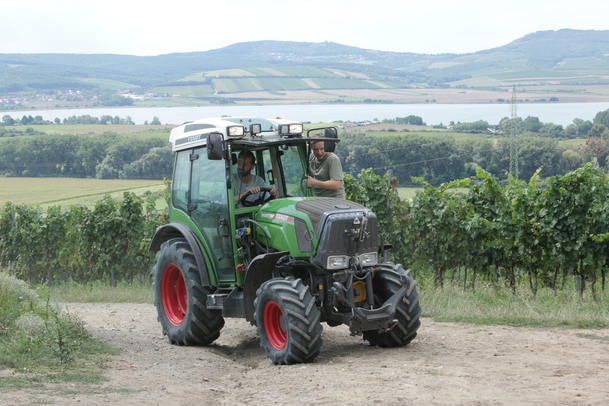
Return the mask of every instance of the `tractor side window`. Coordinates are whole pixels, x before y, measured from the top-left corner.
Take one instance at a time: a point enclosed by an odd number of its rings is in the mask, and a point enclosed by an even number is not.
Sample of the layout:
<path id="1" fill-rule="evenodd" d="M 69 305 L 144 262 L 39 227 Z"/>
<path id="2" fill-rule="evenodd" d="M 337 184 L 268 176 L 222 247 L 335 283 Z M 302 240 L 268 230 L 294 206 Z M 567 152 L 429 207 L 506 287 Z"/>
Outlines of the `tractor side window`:
<path id="1" fill-rule="evenodd" d="M 177 155 L 175 166 L 174 175 L 172 183 L 172 193 L 171 193 L 173 205 L 174 207 L 187 211 L 188 195 L 190 176 L 190 161 L 189 157 L 190 151 L 180 151 Z"/>
<path id="2" fill-rule="evenodd" d="M 261 150 L 262 157 L 261 161 L 262 165 L 257 165 L 257 169 L 261 171 L 258 175 L 262 177 L 265 181 L 265 184 L 269 187 L 277 187 L 276 183 L 275 170 L 276 169 L 272 164 L 271 154 L 269 150 Z"/>
<path id="3" fill-rule="evenodd" d="M 287 195 L 301 197 L 307 196 L 307 191 L 303 181 L 305 173 L 306 164 L 301 153 L 302 149 L 295 146 L 280 150 L 280 160 L 282 166 Z"/>

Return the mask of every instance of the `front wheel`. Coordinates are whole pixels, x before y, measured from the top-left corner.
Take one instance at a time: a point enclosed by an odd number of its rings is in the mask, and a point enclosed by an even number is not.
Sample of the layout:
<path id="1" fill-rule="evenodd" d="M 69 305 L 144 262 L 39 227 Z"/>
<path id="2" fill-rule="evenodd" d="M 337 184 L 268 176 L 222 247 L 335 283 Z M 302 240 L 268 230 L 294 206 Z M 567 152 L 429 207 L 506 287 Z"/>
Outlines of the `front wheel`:
<path id="1" fill-rule="evenodd" d="M 170 343 L 178 345 L 208 345 L 217 339 L 224 324 L 224 320 L 220 310 L 211 310 L 206 307 L 207 295 L 210 293 L 206 287 L 202 286 L 196 262 L 190 246 L 184 238 L 176 238 L 163 243 L 160 250 L 156 256 L 156 263 L 154 267 L 154 284 L 155 304 L 158 314 L 158 319 L 162 326 L 163 334 L 168 336 Z"/>
<path id="2" fill-rule="evenodd" d="M 395 314 L 396 324 L 391 330 L 381 333 L 377 331 L 367 331 L 363 332 L 363 338 L 368 341 L 371 345 L 377 345 L 381 347 L 399 347 L 404 346 L 411 342 L 417 335 L 417 331 L 420 325 L 420 318 L 421 310 L 419 302 L 419 295 L 417 291 L 415 282 L 406 272 L 401 265 L 396 265 L 392 263 L 387 263 L 380 266 L 381 269 L 375 273 L 373 280 L 374 297 L 376 305 L 380 305 L 388 299 L 401 288 L 403 284 L 407 284 L 407 290 L 405 295 L 398 303 Z"/>
<path id="3" fill-rule="evenodd" d="M 320 317 L 320 311 L 316 306 L 314 297 L 300 279 L 289 278 L 283 279 L 271 279 L 262 284 L 258 290 L 254 305 L 255 311 L 254 316 L 261 345 L 274 364 L 290 364 L 311 362 L 316 358 L 322 345 Z"/>

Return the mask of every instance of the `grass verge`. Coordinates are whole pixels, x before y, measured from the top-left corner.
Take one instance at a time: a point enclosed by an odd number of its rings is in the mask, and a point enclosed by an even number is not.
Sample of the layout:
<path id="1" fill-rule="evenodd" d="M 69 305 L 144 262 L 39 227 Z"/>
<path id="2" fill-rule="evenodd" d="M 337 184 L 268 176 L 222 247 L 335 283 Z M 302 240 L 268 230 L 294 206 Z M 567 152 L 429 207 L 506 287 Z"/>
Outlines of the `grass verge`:
<path id="1" fill-rule="evenodd" d="M 48 294 L 55 300 L 62 303 L 154 303 L 154 297 L 152 283 L 132 283 L 120 282 L 114 287 L 110 287 L 107 283 L 101 282 L 95 282 L 85 285 L 74 283 L 64 283 L 48 290 Z"/>
<path id="2" fill-rule="evenodd" d="M 521 292 L 514 294 L 507 290 L 501 289 L 496 291 L 491 287 L 479 289 L 475 292 L 465 292 L 457 288 L 446 288 L 442 290 L 429 289 L 421 292 L 421 304 L 424 316 L 432 317 L 435 321 L 444 322 L 454 322 L 550 328 L 555 327 L 585 329 L 600 329 L 609 328 L 609 292 L 602 292 L 596 300 L 580 298 L 576 291 L 561 291 L 556 294 L 551 290 L 540 290 L 535 297 L 530 292 Z"/>
<path id="3" fill-rule="evenodd" d="M 423 317 L 430 317 L 439 322 L 453 322 L 551 328 L 556 327 L 586 329 L 598 329 L 609 328 L 609 292 L 601 292 L 596 301 L 591 299 L 581 299 L 575 291 L 564 290 L 555 295 L 551 290 L 540 290 L 536 296 L 525 290 L 514 295 L 507 289 L 495 289 L 491 287 L 477 288 L 476 293 L 456 288 L 447 288 L 440 290 L 419 287 Z M 134 284 L 120 283 L 111 289 L 106 283 L 96 282 L 85 286 L 77 284 L 64 284 L 51 289 L 49 293 L 54 300 L 66 303 L 94 302 L 109 303 L 154 303 L 154 297 L 151 284 Z"/>

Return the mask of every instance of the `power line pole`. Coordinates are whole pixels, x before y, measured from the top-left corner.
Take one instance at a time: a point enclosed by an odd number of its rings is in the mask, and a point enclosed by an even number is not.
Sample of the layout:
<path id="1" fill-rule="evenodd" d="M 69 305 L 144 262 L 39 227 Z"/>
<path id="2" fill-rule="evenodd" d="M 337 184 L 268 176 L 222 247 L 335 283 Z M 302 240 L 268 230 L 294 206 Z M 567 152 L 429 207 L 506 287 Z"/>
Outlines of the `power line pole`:
<path id="1" fill-rule="evenodd" d="M 518 132 L 516 120 L 517 116 L 517 98 L 516 93 L 515 86 L 513 86 L 511 104 L 511 113 L 510 146 L 509 173 L 517 180 L 519 176 L 518 159 L 518 148 L 517 139 Z"/>

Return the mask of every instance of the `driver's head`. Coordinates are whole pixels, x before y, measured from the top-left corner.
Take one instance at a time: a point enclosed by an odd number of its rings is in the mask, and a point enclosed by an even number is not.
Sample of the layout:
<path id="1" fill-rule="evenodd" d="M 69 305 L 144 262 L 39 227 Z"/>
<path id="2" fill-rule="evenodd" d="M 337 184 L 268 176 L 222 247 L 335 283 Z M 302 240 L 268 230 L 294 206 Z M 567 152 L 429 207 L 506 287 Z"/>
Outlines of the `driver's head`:
<path id="1" fill-rule="evenodd" d="M 237 167 L 238 173 L 240 177 L 244 177 L 250 175 L 255 166 L 255 155 L 250 151 L 242 151 L 238 154 Z"/>

